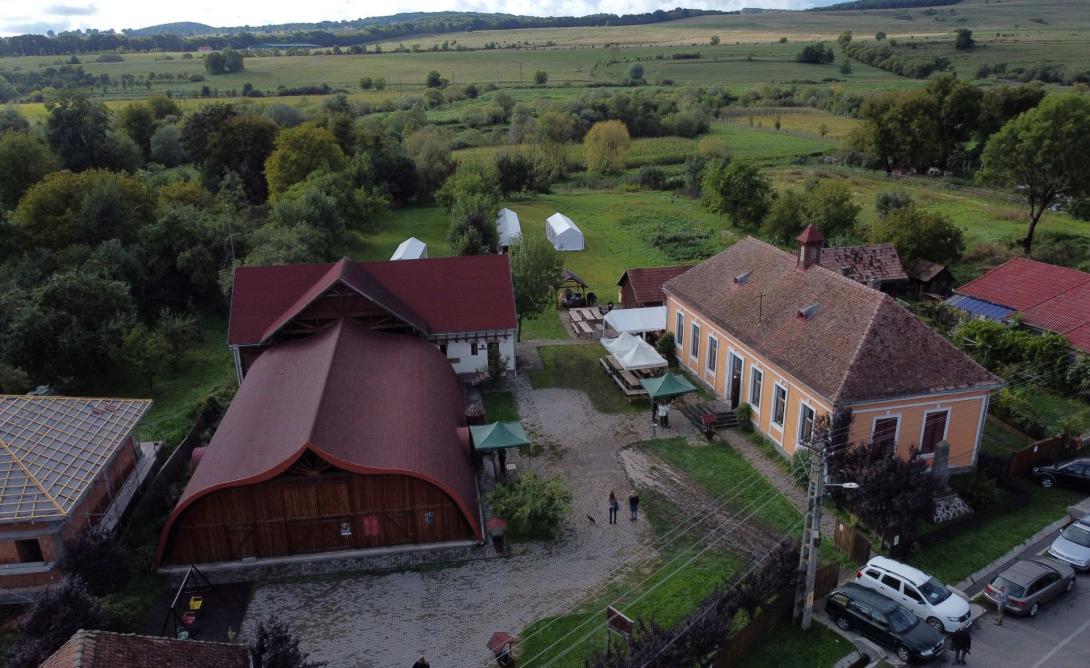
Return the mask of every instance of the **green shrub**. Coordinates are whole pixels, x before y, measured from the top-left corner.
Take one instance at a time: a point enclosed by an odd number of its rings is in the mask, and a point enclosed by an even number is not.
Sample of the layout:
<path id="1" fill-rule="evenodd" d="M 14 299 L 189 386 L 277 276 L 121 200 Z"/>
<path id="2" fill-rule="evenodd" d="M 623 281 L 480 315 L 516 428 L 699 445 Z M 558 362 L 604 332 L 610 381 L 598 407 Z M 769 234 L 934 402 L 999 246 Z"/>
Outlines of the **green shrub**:
<path id="1" fill-rule="evenodd" d="M 807 485 L 810 473 L 812 453 L 810 449 L 799 447 L 792 457 L 791 464 L 791 472 L 797 484 L 801 486 Z"/>
<path id="2" fill-rule="evenodd" d="M 676 368 L 678 364 L 676 349 L 677 348 L 675 338 L 673 332 L 665 332 L 655 341 L 655 350 L 667 361 L 670 368 Z"/>
<path id="3" fill-rule="evenodd" d="M 952 479 L 952 485 L 958 493 L 969 505 L 972 509 L 978 511 L 994 503 L 999 499 L 1000 491 L 995 479 L 991 476 L 984 472 L 978 471 L 971 475 L 956 477 Z"/>
<path id="4" fill-rule="evenodd" d="M 743 402 L 737 408 L 735 412 L 737 421 L 737 426 L 738 430 L 744 433 L 751 433 L 753 430 L 753 425 L 751 421 L 753 413 L 751 405 Z"/>
<path id="5" fill-rule="evenodd" d="M 560 533 L 571 505 L 572 495 L 561 476 L 541 477 L 533 472 L 527 472 L 513 482 L 499 485 L 491 495 L 490 503 L 493 514 L 507 521 L 507 537 L 511 540 L 547 540 L 556 538 Z"/>

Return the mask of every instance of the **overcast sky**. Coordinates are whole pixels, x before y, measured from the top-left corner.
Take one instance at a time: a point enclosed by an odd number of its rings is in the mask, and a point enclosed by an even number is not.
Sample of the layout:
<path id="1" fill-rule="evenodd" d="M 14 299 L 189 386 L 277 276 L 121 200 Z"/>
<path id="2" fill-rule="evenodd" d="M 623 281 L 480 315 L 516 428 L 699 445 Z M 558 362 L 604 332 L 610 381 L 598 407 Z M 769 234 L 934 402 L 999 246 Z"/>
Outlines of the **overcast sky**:
<path id="1" fill-rule="evenodd" d="M 434 11 L 455 10 L 549 16 L 585 15 L 596 13 L 639 13 L 682 6 L 705 9 L 735 10 L 745 7 L 788 8 L 797 9 L 819 4 L 829 4 L 832 0 L 477 0 L 386 0 L 382 2 L 352 2 L 348 0 L 311 0 L 307 2 L 292 2 L 261 0 L 98 0 L 94 2 L 79 2 L 72 0 L 0 0 L 0 34 L 5 35 L 90 28 L 119 30 L 180 21 L 192 21 L 217 26 L 261 25 L 295 22 L 315 22 L 325 20 L 342 20 L 412 11 Z"/>

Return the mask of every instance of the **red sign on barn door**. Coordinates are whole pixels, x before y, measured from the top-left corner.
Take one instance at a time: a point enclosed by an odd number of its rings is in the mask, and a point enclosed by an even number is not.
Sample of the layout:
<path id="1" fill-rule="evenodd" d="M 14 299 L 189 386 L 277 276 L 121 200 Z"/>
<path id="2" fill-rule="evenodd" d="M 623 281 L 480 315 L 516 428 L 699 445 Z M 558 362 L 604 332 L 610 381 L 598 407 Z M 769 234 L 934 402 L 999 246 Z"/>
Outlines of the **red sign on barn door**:
<path id="1" fill-rule="evenodd" d="M 378 537 L 381 533 L 381 529 L 379 517 L 374 515 L 362 517 L 363 531 L 365 536 L 370 537 Z"/>

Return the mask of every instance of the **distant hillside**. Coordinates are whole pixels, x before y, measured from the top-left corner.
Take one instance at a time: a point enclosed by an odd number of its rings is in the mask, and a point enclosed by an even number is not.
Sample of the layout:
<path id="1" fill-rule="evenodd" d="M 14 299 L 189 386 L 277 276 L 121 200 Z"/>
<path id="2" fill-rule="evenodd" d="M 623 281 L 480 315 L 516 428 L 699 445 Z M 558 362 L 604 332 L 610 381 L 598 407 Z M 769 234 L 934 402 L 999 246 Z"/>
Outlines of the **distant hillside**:
<path id="1" fill-rule="evenodd" d="M 193 22 L 176 22 L 157 25 L 135 30 L 129 30 L 125 31 L 128 35 L 139 36 L 165 34 L 181 36 L 195 36 L 200 35 L 215 34 L 219 29 L 213 27 L 205 24 Z"/>
<path id="2" fill-rule="evenodd" d="M 944 6 L 958 4 L 962 0 L 856 0 L 849 2 L 845 2 L 819 7 L 812 8 L 808 11 L 839 11 L 893 9 Z"/>

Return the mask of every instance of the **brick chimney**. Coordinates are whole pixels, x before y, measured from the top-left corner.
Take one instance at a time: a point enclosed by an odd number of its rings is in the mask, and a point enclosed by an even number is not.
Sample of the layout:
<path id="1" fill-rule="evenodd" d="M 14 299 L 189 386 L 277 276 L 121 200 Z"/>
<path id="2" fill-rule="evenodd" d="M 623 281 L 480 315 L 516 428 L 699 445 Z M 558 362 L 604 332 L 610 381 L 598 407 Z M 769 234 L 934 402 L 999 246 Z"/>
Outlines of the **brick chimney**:
<path id="1" fill-rule="evenodd" d="M 822 233 L 810 223 L 805 229 L 796 239 L 800 242 L 797 261 L 797 268 L 804 270 L 813 265 L 821 265 L 821 252 L 825 239 Z"/>

